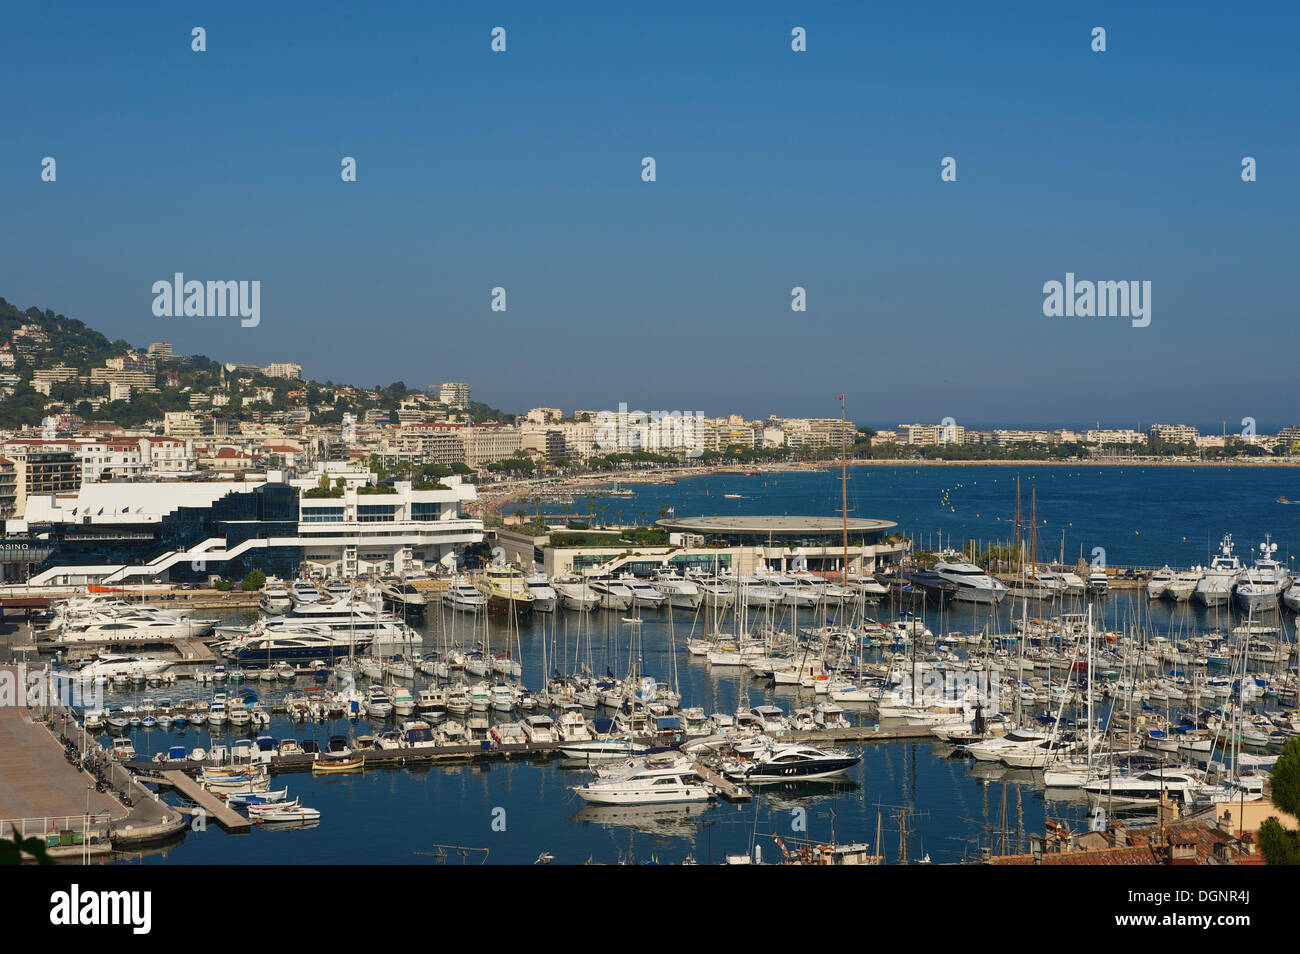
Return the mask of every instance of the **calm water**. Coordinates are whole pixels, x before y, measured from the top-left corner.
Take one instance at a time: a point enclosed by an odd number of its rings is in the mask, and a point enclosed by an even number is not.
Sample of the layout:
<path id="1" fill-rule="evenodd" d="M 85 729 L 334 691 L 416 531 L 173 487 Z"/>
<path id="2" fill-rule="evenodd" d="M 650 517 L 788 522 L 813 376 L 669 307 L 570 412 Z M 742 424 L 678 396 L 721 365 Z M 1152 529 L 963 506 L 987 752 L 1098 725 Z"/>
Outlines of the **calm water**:
<path id="1" fill-rule="evenodd" d="M 487 850 L 488 863 L 530 863 L 545 851 L 564 863 L 698 859 L 703 862 L 759 844 L 768 859 L 778 853 L 770 834 L 790 835 L 804 813 L 812 837 L 875 841 L 879 821 L 883 850 L 891 862 L 901 855 L 900 827 L 906 826 L 908 859 L 928 854 L 936 863 L 977 856 L 981 844 L 1022 850 L 1048 816 L 1082 827 L 1087 806 L 1035 788 L 1028 774 L 949 758 L 946 746 L 922 741 L 857 747 L 864 759 L 844 784 L 761 790 L 747 806 L 720 804 L 686 810 L 597 809 L 585 806 L 569 789 L 589 776 L 561 765 L 524 763 L 369 771 L 361 775 L 323 779 L 300 773 L 278 776 L 275 784 L 323 813 L 319 827 L 228 836 L 214 827 L 142 859 L 145 863 L 430 863 L 437 844 Z M 1035 468 L 1021 468 L 1023 497 L 1036 486 L 1044 554 L 1065 527 L 1067 559 L 1105 545 L 1111 564 L 1187 564 L 1206 560 L 1206 543 L 1231 530 L 1243 552 L 1269 530 L 1289 559 L 1297 510 L 1274 502 L 1278 496 L 1300 497 L 1300 476 L 1290 470 L 1162 468 Z M 1014 516 L 1014 467 L 869 468 L 851 470 L 850 506 L 854 514 L 896 520 L 906 533 L 1004 540 Z M 712 476 L 641 489 L 637 498 L 591 498 L 630 521 L 672 505 L 679 516 L 720 513 L 836 514 L 839 506 L 839 474 Z M 712 712 L 773 701 L 789 711 L 814 699 L 793 689 L 772 690 L 745 674 L 713 671 L 672 646 L 702 624 L 689 612 L 648 612 L 641 628 L 645 669 L 661 679 L 680 682 L 685 702 Z M 517 638 L 495 621 L 489 632 L 494 649 L 517 639 L 528 687 L 542 686 L 544 643 L 552 669 L 557 648 L 565 660 L 588 659 L 596 671 L 626 672 L 631 632 L 616 613 L 562 614 L 525 621 Z M 1233 622 L 1223 611 L 1210 614 L 1192 604 L 1147 606 L 1142 598 L 1141 615 L 1154 632 L 1190 632 Z M 996 611 L 962 605 L 943 614 L 925 611 L 934 631 L 1004 630 L 1009 606 Z M 209 745 L 208 731 L 154 731 L 132 734 L 140 753 Z M 466 617 L 435 614 L 423 628 L 428 649 L 438 648 L 443 630 L 464 643 L 472 639 Z M 1138 614 L 1138 597 L 1117 592 L 1098 606 L 1105 626 L 1118 627 Z M 348 730 L 347 724 L 296 726 L 277 716 L 267 735 L 319 739 Z M 149 692 L 154 698 L 194 693 L 192 686 Z M 895 610 L 882 603 L 877 618 L 888 619 Z M 271 698 L 285 690 L 249 687 Z M 585 499 L 578 498 L 571 509 L 586 513 Z M 724 500 L 723 493 L 744 493 L 743 500 Z"/>
<path id="2" fill-rule="evenodd" d="M 1206 563 L 1225 532 L 1232 533 L 1242 560 L 1269 532 L 1279 545 L 1278 558 L 1293 566 L 1300 551 L 1300 506 L 1278 504 L 1276 498 L 1300 499 L 1300 468 L 1086 466 L 857 466 L 849 469 L 849 515 L 893 520 L 922 547 L 958 546 L 971 537 L 986 543 L 1011 541 L 1015 534 L 1016 474 L 1020 475 L 1023 522 L 1028 530 L 1031 493 L 1036 490 L 1040 559 L 1091 557 L 1093 547 L 1104 547 L 1111 565 L 1182 566 Z M 757 475 L 719 474 L 679 481 L 673 485 L 626 485 L 637 497 L 575 496 L 570 512 L 585 515 L 590 502 L 612 522 L 656 518 L 661 507 L 675 507 L 677 516 L 766 514 L 839 516 L 841 505 L 840 472 L 836 471 Z M 562 510 L 553 504 L 543 509 L 559 516 Z M 733 492 L 742 499 L 724 498 Z"/>

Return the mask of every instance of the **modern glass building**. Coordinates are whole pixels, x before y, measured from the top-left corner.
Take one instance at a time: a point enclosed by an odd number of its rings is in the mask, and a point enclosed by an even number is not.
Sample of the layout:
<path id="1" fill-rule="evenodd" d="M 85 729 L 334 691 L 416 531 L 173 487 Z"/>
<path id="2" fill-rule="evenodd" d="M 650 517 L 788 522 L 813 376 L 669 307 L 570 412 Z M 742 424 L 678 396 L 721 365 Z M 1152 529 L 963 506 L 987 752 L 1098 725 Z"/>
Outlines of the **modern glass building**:
<path id="1" fill-rule="evenodd" d="M 264 479 L 103 483 L 83 485 L 77 493 L 31 497 L 22 527 L 9 520 L 8 530 L 41 542 L 40 559 L 28 564 L 29 583 L 67 585 L 157 582 L 203 582 L 215 576 L 236 580 L 255 568 L 269 575 L 292 577 L 301 573 L 348 578 L 372 574 L 415 575 L 446 562 L 463 547 L 483 540 L 482 520 L 465 515 L 462 505 L 475 498 L 475 488 L 452 477 L 435 489 L 417 489 L 407 482 L 376 486 L 369 472 L 348 471 L 322 491 L 315 476 L 292 481 L 274 472 Z"/>

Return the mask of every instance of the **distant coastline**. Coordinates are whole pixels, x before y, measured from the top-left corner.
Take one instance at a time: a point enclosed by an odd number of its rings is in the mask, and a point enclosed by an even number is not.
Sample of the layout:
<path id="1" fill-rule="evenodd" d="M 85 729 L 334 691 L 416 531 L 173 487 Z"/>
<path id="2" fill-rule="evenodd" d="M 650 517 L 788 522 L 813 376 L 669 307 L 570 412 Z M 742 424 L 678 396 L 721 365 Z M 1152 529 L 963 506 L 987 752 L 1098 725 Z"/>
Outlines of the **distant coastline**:
<path id="1" fill-rule="evenodd" d="M 1103 458 L 1099 459 L 1075 460 L 1014 459 L 994 460 L 889 459 L 867 460 L 854 460 L 849 462 L 848 467 L 869 466 L 1034 466 L 1065 467 L 1115 466 L 1206 467 L 1265 467 L 1300 468 L 1300 457 L 1294 460 L 1278 458 L 1245 458 L 1226 460 L 1202 460 L 1198 461 L 1151 458 Z M 815 469 L 827 470 L 840 468 L 839 462 L 829 463 L 819 462 Z"/>
<path id="2" fill-rule="evenodd" d="M 756 471 L 762 474 L 830 472 L 840 469 L 840 461 L 769 464 L 724 464 L 609 472 L 595 472 L 480 485 L 478 507 L 483 515 L 499 515 L 505 506 L 536 494 L 575 493 L 609 485 L 650 485 L 685 479 L 725 474 L 743 474 Z M 849 468 L 880 467 L 1040 467 L 1062 468 L 1115 467 L 1220 468 L 1243 467 L 1300 469 L 1300 460 L 1273 458 L 1193 461 L 1138 458 L 1110 458 L 1083 460 L 1052 460 L 1030 459 L 998 460 L 904 459 L 849 460 Z"/>

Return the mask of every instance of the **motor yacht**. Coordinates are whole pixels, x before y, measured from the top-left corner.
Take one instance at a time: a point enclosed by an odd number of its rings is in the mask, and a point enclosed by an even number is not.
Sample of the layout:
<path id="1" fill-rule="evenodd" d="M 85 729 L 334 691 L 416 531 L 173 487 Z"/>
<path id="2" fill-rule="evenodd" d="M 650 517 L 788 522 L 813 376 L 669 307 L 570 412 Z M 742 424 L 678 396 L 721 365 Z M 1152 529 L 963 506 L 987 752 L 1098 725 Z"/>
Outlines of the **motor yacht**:
<path id="1" fill-rule="evenodd" d="M 532 606 L 535 612 L 551 613 L 556 610 L 559 600 L 559 594 L 553 587 L 544 573 L 536 572 L 526 576 L 526 582 L 529 592 L 533 598 Z"/>
<path id="2" fill-rule="evenodd" d="M 1226 534 L 1221 542 L 1219 552 L 1213 559 L 1196 587 L 1195 594 L 1198 600 L 1207 606 L 1221 605 L 1230 601 L 1234 589 L 1242 573 L 1242 567 L 1239 560 L 1233 553 L 1232 534 Z"/>
<path id="3" fill-rule="evenodd" d="M 277 615 L 292 609 L 293 603 L 289 589 L 281 580 L 275 577 L 268 577 L 263 587 L 259 607 L 266 615 Z"/>
<path id="4" fill-rule="evenodd" d="M 522 730 L 528 742 L 536 744 L 548 744 L 558 741 L 558 732 L 555 724 L 550 717 L 543 715 L 532 715 L 525 718 L 522 723 Z"/>
<path id="5" fill-rule="evenodd" d="M 750 785 L 834 779 L 842 775 L 861 761 L 860 756 L 817 748 L 807 744 L 777 744 L 758 752 L 752 760 L 726 763 L 724 772 L 728 777 Z"/>
<path id="6" fill-rule="evenodd" d="M 1198 567 L 1192 569 L 1176 572 L 1166 585 L 1162 597 L 1177 602 L 1185 602 L 1192 597 L 1203 575 L 1203 570 Z"/>
<path id="7" fill-rule="evenodd" d="M 630 574 L 623 573 L 618 580 L 631 592 L 634 604 L 639 607 L 654 609 L 662 607 L 666 601 L 665 595 L 651 585 L 648 581 L 640 579 Z"/>
<path id="8" fill-rule="evenodd" d="M 533 610 L 534 599 L 523 574 L 517 567 L 505 566 L 492 566 L 485 569 L 475 582 L 476 587 L 486 597 L 489 611 L 495 614 L 526 615 Z"/>
<path id="9" fill-rule="evenodd" d="M 968 602 L 995 604 L 999 602 L 1006 596 L 1007 590 L 1006 586 L 975 565 L 967 562 L 950 562 L 942 561 L 935 564 L 933 572 L 946 582 L 953 584 L 956 588 L 953 595 L 955 599 Z"/>
<path id="10" fill-rule="evenodd" d="M 712 790 L 699 775 L 691 760 L 675 758 L 663 761 L 637 761 L 619 773 L 601 777 L 573 789 L 586 802 L 608 805 L 643 805 L 708 801 L 712 796 Z"/>
<path id="11" fill-rule="evenodd" d="M 650 584 L 663 596 L 671 607 L 694 609 L 698 608 L 703 598 L 703 592 L 696 582 L 671 571 L 664 571 L 655 575 Z"/>
<path id="12" fill-rule="evenodd" d="M 1163 597 L 1175 575 L 1173 570 L 1167 564 L 1160 569 L 1154 572 L 1147 585 L 1147 593 L 1148 599 L 1155 600 Z"/>
<path id="13" fill-rule="evenodd" d="M 1243 607 L 1249 611 L 1276 608 L 1279 597 L 1286 592 L 1292 581 L 1291 573 L 1273 557 L 1279 547 L 1267 537 L 1259 546 L 1259 555 L 1252 566 L 1240 576 L 1236 589 L 1236 596 Z"/>
<path id="14" fill-rule="evenodd" d="M 578 578 L 565 578 L 553 581 L 552 586 L 559 596 L 563 606 L 567 609 L 583 612 L 589 611 L 597 607 L 600 603 L 600 597 L 598 593 L 582 580 Z"/>
<path id="15" fill-rule="evenodd" d="M 320 602 L 323 598 L 322 594 L 315 584 L 309 581 L 296 581 L 288 588 L 291 601 L 295 607 L 307 603 Z"/>
<path id="16" fill-rule="evenodd" d="M 449 582 L 442 595 L 442 602 L 454 610 L 464 612 L 474 612 L 487 606 L 487 598 L 473 584 L 462 578 L 457 578 Z"/>
<path id="17" fill-rule="evenodd" d="M 384 605 L 397 615 L 414 618 L 422 618 L 426 612 L 428 600 L 423 591 L 409 583 L 389 581 L 380 585 L 380 592 Z"/>
<path id="18" fill-rule="evenodd" d="M 609 576 L 587 577 L 586 582 L 588 586 L 597 596 L 599 606 L 603 609 L 619 611 L 624 611 L 630 609 L 636 600 L 632 591 L 622 581 Z"/>

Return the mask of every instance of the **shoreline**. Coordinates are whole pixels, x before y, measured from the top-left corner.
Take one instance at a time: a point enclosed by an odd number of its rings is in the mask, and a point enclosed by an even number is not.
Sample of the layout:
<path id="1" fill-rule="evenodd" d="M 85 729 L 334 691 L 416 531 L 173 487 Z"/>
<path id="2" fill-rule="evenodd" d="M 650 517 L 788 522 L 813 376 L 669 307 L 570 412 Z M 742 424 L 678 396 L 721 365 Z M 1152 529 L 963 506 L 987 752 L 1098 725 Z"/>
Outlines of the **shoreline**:
<path id="1" fill-rule="evenodd" d="M 690 478 L 757 471 L 761 474 L 828 472 L 840 469 L 839 460 L 798 463 L 673 467 L 656 470 L 590 473 L 532 479 L 524 483 L 506 482 L 479 487 L 478 509 L 482 516 L 500 516 L 503 508 L 526 497 L 546 494 L 581 493 L 585 490 L 613 485 L 627 486 L 664 484 Z M 966 460 L 892 459 L 850 460 L 848 468 L 891 467 L 1049 467 L 1066 468 L 1115 467 L 1226 468 L 1235 467 L 1300 469 L 1300 460 L 1266 459 L 1237 459 L 1222 461 L 1197 461 L 1130 458 L 1110 458 L 1068 461 L 1027 459 L 1005 460 Z"/>

